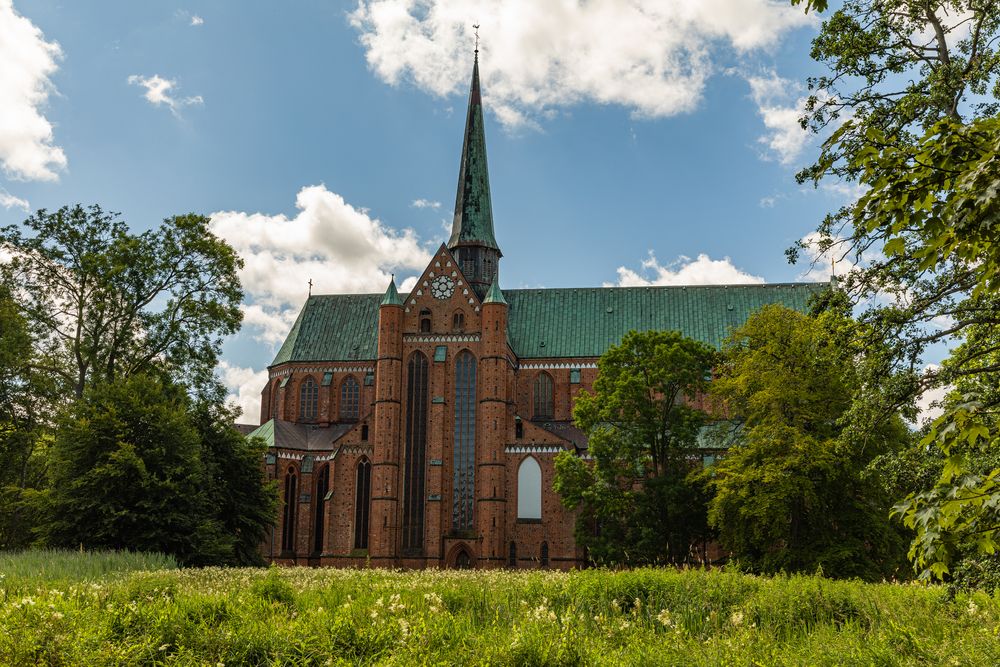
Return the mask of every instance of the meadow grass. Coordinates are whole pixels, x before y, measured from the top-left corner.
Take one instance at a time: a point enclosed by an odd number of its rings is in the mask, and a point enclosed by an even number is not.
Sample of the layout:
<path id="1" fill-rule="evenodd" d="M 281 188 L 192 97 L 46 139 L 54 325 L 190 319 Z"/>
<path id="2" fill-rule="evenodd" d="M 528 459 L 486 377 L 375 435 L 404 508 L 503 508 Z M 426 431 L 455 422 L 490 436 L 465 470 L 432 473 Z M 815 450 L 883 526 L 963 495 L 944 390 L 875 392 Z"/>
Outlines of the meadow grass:
<path id="1" fill-rule="evenodd" d="M 121 574 L 134 571 L 176 569 L 178 563 L 172 556 L 156 553 L 144 553 L 124 551 L 73 551 L 50 549 L 7 552 L 0 551 L 0 572 L 8 586 L 21 579 L 29 585 L 33 582 L 65 582 L 103 579 L 112 574 Z"/>
<path id="2" fill-rule="evenodd" d="M 203 569 L 114 572 L 102 579 L 50 581 L 45 574 L 4 578 L 0 595 L 0 660 L 3 664 L 100 665 L 146 664 L 151 665 L 595 665 L 1000 665 L 1000 600 L 980 591 L 951 598 L 943 587 L 834 581 L 812 576 L 758 577 L 733 572 L 644 569 L 618 572 L 592 570 L 564 573 L 536 571 L 492 572 L 208 568 Z M 1 561 L 0 573 L 17 557 Z"/>

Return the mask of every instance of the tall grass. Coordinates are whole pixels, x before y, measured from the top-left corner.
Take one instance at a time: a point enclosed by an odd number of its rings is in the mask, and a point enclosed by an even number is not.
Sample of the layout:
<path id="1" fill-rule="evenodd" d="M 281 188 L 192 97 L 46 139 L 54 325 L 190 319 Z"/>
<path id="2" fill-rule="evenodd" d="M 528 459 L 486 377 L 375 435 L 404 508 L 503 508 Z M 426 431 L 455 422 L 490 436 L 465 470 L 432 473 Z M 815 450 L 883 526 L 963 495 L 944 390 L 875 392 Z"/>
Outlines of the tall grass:
<path id="1" fill-rule="evenodd" d="M 723 665 L 1000 665 L 1000 601 L 982 592 L 951 597 L 941 587 L 833 581 L 807 576 L 765 578 L 720 571 L 639 570 L 627 572 L 487 572 L 212 568 L 138 573 L 98 581 L 53 585 L 41 576 L 8 589 L 0 604 L 0 664 L 119 664 L 334 665 Z"/>
<path id="2" fill-rule="evenodd" d="M 50 549 L 39 549 L 14 552 L 0 552 L 0 574 L 8 587 L 14 581 L 37 582 L 64 582 L 102 579 L 113 574 L 122 574 L 134 571 L 176 569 L 178 564 L 173 557 L 158 553 L 143 553 L 123 551 L 73 551 Z"/>

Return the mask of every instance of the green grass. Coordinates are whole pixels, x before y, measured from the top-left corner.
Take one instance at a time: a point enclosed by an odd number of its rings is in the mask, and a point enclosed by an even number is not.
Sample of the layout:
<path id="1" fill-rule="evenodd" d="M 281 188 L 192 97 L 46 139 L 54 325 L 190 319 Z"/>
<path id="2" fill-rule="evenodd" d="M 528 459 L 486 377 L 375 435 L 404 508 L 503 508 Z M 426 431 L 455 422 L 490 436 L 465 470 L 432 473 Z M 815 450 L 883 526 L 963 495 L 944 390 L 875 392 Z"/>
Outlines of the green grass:
<path id="1" fill-rule="evenodd" d="M 70 665 L 178 664 L 183 665 L 337 665 L 360 664 L 423 665 L 818 665 L 1000 665 L 1000 600 L 981 592 L 949 597 L 943 587 L 833 581 L 809 576 L 762 578 L 730 572 L 656 570 L 553 572 L 471 572 L 296 569 L 216 569 L 113 573 L 100 580 L 74 581 L 64 576 L 54 583 L 44 574 L 27 578 L 17 559 L 37 557 L 31 554 L 0 559 L 0 572 L 13 567 L 23 574 L 3 579 L 0 595 L 0 663 Z"/>
<path id="2" fill-rule="evenodd" d="M 29 585 L 33 583 L 75 582 L 102 579 L 113 574 L 121 574 L 134 571 L 176 569 L 178 564 L 173 557 L 157 553 L 98 551 L 83 552 L 48 549 L 39 549 L 16 552 L 0 552 L 0 574 L 3 578 L 3 583 L 8 587 L 22 581 Z"/>

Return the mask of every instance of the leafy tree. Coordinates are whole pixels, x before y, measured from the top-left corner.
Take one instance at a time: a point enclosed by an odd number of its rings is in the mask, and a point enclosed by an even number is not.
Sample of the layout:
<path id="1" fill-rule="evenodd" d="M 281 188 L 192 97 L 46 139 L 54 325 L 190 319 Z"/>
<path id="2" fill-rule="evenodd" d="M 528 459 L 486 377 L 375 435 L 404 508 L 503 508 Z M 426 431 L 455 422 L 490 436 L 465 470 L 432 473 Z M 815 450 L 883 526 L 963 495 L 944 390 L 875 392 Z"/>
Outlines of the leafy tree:
<path id="1" fill-rule="evenodd" d="M 3 269 L 19 284 L 27 318 L 39 333 L 38 342 L 56 362 L 48 370 L 62 378 L 74 396 L 81 397 L 91 382 L 112 382 L 166 364 L 177 377 L 183 375 L 196 385 L 209 380 L 224 336 L 236 332 L 241 320 L 240 302 L 242 293 L 236 272 L 243 264 L 231 247 L 208 232 L 208 218 L 192 214 L 170 217 L 156 229 L 134 235 L 117 215 L 104 212 L 100 207 L 75 205 L 50 212 L 41 209 L 22 223 L 31 236 L 15 225 L 0 229 L 0 245 L 14 257 Z"/>
<path id="2" fill-rule="evenodd" d="M 230 553 L 221 561 L 229 565 L 260 565 L 263 561 L 259 548 L 274 522 L 278 505 L 276 482 L 267 482 L 261 463 L 268 447 L 262 439 L 245 439 L 233 426 L 238 416 L 238 411 L 226 406 L 221 391 L 217 388 L 217 395 L 209 399 L 201 398 L 193 405 L 190 414 L 192 422 L 200 437 L 206 489 L 210 504 L 224 532 L 232 541 Z"/>
<path id="3" fill-rule="evenodd" d="M 709 518 L 725 548 L 743 565 L 759 572 L 823 570 L 828 575 L 874 579 L 894 573 L 902 561 L 902 542 L 887 519 L 889 500 L 861 476 L 866 464 L 876 455 L 899 448 L 907 436 L 900 419 L 891 420 L 876 437 L 863 441 L 852 439 L 840 423 L 851 404 L 858 371 L 850 341 L 854 326 L 842 313 L 832 309 L 814 318 L 774 304 L 756 313 L 728 339 L 710 391 L 742 425 L 739 441 L 711 470 L 714 496 L 709 505 Z"/>
<path id="4" fill-rule="evenodd" d="M 835 177 L 858 181 L 864 193 L 856 203 L 828 216 L 819 228 L 820 248 L 861 263 L 841 283 L 856 303 L 868 304 L 861 318 L 871 345 L 886 344 L 871 364 L 863 385 L 869 390 L 854 402 L 849 420 L 860 432 L 869 431 L 900 407 L 911 408 L 914 397 L 929 388 L 959 384 L 1000 373 L 1000 364 L 990 360 L 996 347 L 976 331 L 994 329 L 1000 321 L 997 189 L 1000 185 L 1000 125 L 995 117 L 1000 97 L 1000 4 L 979 0 L 874 1 L 849 0 L 828 18 L 813 45 L 813 56 L 828 67 L 830 74 L 810 81 L 815 91 L 802 122 L 816 130 L 849 117 L 824 144 L 819 161 L 799 174 L 801 179 Z M 960 449 L 993 446 L 996 431 L 989 414 L 996 401 L 974 393 L 954 404 L 928 435 L 924 445 L 938 447 L 947 460 L 937 484 L 925 493 L 912 495 L 896 509 L 918 533 L 911 554 L 923 576 L 944 576 L 956 555 L 972 548 L 989 553 L 995 546 L 995 521 L 989 518 L 991 474 L 975 474 Z M 957 340 L 964 342 L 939 370 L 920 372 L 921 360 L 927 348 Z M 823 0 L 806 0 L 806 6 L 826 10 Z"/>
<path id="5" fill-rule="evenodd" d="M 0 505 L 6 509 L 0 516 L 0 548 L 24 548 L 32 540 L 31 530 L 37 518 L 37 491 L 45 486 L 45 474 L 47 413 L 53 397 L 53 387 L 44 374 L 37 371 L 32 338 L 28 325 L 9 289 L 0 284 Z"/>
<path id="6" fill-rule="evenodd" d="M 258 561 L 253 551 L 272 519 L 276 500 L 271 487 L 263 484 L 259 443 L 249 445 L 224 421 L 232 415 L 212 410 L 209 404 L 194 406 L 183 387 L 145 372 L 114 383 L 93 384 L 58 420 L 50 467 L 49 516 L 43 527 L 45 541 L 52 546 L 121 549 L 165 552 L 190 565 L 252 563 Z"/>
<path id="7" fill-rule="evenodd" d="M 581 391 L 574 408 L 574 420 L 588 435 L 591 464 L 566 451 L 557 456 L 554 487 L 566 507 L 580 510 L 577 528 L 577 542 L 588 548 L 594 561 L 610 563 L 686 562 L 692 545 L 707 535 L 704 491 L 687 477 L 694 459 L 701 465 L 696 440 L 706 414 L 689 404 L 705 392 L 716 353 L 712 348 L 672 331 L 629 332 L 619 345 L 611 346 L 600 359 L 593 394 Z"/>

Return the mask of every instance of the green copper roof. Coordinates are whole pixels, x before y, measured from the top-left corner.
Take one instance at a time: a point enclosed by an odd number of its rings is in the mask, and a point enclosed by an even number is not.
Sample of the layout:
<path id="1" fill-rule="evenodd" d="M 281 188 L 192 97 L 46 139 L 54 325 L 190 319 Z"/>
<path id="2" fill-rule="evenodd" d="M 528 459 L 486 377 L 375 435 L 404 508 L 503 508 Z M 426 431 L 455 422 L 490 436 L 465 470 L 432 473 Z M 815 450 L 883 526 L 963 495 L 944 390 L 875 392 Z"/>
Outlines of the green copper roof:
<path id="1" fill-rule="evenodd" d="M 507 302 L 503 294 L 498 285 L 497 277 L 495 274 L 493 280 L 483 302 L 484 304 L 489 303 L 495 303 L 507 305 Z"/>
<path id="2" fill-rule="evenodd" d="M 805 312 L 809 297 L 830 288 L 828 283 L 792 283 L 783 284 L 715 286 L 543 289 L 506 290 L 501 293 L 509 305 L 508 334 L 513 351 L 522 359 L 561 357 L 599 357 L 610 345 L 618 343 L 629 330 L 672 329 L 717 347 L 733 328 L 745 322 L 748 316 L 765 305 L 776 303 Z M 362 295 L 322 295 L 309 298 L 272 365 L 293 361 L 370 361 L 376 357 L 378 310 L 382 294 Z"/>
<path id="3" fill-rule="evenodd" d="M 272 419 L 259 426 L 248 434 L 247 433 L 246 438 L 258 437 L 263 439 L 269 447 L 274 447 L 275 427 L 275 421 Z"/>
<path id="4" fill-rule="evenodd" d="M 379 294 L 360 295 L 314 295 L 309 297 L 271 365 L 292 361 L 358 361 L 375 359 L 376 353 L 378 311 L 383 295 Z"/>
<path id="5" fill-rule="evenodd" d="M 473 72 L 459 174 L 452 233 L 447 246 L 452 249 L 462 245 L 477 245 L 499 250 L 494 234 L 480 87 L 477 52 Z"/>
<path id="6" fill-rule="evenodd" d="M 402 307 L 403 303 L 399 295 L 393 277 L 379 305 L 398 305 Z"/>
<path id="7" fill-rule="evenodd" d="M 781 284 L 714 286 L 592 288 L 512 290 L 504 291 L 509 306 L 508 333 L 511 346 L 520 358 L 557 357 L 592 357 L 601 355 L 610 345 L 618 343 L 629 330 L 675 330 L 718 348 L 731 329 L 744 323 L 751 314 L 765 305 L 776 303 L 805 312 L 809 296 L 829 288 L 828 283 Z"/>

